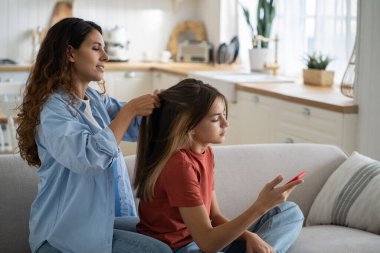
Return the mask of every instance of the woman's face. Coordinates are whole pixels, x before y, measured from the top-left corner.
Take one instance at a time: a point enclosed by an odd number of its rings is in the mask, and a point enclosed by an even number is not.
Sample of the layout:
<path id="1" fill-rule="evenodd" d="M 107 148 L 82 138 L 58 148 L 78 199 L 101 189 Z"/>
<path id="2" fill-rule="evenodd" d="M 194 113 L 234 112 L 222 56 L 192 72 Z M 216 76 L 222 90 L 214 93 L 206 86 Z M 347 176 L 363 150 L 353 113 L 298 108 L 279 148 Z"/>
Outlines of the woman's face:
<path id="1" fill-rule="evenodd" d="M 228 126 L 228 122 L 226 118 L 226 111 L 225 102 L 221 98 L 217 98 L 214 102 L 210 109 L 208 113 L 198 124 L 193 130 L 194 132 L 193 138 L 194 142 L 200 145 L 205 146 L 211 143 L 214 144 L 218 144 L 224 142 L 227 131 Z"/>
<path id="2" fill-rule="evenodd" d="M 104 63 L 109 59 L 104 49 L 104 41 L 102 35 L 94 28 L 87 36 L 78 49 L 75 49 L 71 47 L 69 49 L 69 61 L 72 63 L 74 72 L 74 79 L 78 81 L 78 82 L 87 83 L 87 84 L 92 81 L 99 81 L 103 80 L 104 70 Z"/>

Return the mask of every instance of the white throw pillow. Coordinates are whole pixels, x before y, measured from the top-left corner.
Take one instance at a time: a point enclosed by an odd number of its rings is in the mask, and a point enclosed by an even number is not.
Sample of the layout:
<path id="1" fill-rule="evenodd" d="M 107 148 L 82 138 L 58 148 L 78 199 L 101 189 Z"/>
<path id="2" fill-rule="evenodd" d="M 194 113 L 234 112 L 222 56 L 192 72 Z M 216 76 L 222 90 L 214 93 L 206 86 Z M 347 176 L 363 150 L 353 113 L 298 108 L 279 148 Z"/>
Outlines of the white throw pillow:
<path id="1" fill-rule="evenodd" d="M 306 226 L 315 225 L 332 224 L 350 227 L 368 231 L 373 233 L 380 234 L 380 162 L 374 160 L 358 153 L 354 152 L 328 179 L 317 196 L 312 205 L 306 221 Z"/>

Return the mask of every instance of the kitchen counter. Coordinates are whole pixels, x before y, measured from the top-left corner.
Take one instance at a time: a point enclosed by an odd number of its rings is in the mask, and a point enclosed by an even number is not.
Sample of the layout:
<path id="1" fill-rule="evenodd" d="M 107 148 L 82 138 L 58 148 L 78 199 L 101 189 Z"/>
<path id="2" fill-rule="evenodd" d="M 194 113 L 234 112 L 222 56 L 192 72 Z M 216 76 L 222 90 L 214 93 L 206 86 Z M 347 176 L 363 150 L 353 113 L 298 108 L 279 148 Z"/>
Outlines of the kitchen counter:
<path id="1" fill-rule="evenodd" d="M 341 113 L 358 113 L 358 106 L 353 99 L 343 96 L 338 87 L 321 87 L 306 85 L 302 83 L 237 83 L 235 86 L 237 90 L 245 91 L 273 97 L 292 102 L 299 103 Z"/>
<path id="2" fill-rule="evenodd" d="M 174 74 L 182 75 L 187 76 L 190 72 L 197 71 L 222 70 L 226 70 L 230 71 L 242 69 L 242 66 L 236 64 L 232 65 L 227 65 L 196 63 L 183 63 L 169 62 L 165 63 L 159 62 L 107 62 L 105 65 L 105 71 L 125 71 L 132 70 L 137 71 L 142 70 L 140 71 L 156 70 Z M 20 66 L 14 65 L 4 65 L 0 67 L 0 71 L 30 71 L 32 65 L 24 65 Z"/>
<path id="3" fill-rule="evenodd" d="M 299 83 L 237 83 L 235 85 L 236 90 L 240 90 L 269 96 L 293 102 L 299 103 L 324 109 L 344 113 L 358 113 L 358 106 L 353 100 L 342 95 L 338 87 L 319 87 L 306 85 Z M 242 65 L 231 65 L 205 64 L 199 63 L 183 63 L 169 62 L 165 63 L 157 62 L 107 62 L 105 66 L 106 71 L 145 71 L 160 71 L 172 74 L 187 76 L 192 72 L 197 71 L 237 71 L 242 70 Z M 32 66 L 0 66 L 0 71 L 29 71 Z"/>

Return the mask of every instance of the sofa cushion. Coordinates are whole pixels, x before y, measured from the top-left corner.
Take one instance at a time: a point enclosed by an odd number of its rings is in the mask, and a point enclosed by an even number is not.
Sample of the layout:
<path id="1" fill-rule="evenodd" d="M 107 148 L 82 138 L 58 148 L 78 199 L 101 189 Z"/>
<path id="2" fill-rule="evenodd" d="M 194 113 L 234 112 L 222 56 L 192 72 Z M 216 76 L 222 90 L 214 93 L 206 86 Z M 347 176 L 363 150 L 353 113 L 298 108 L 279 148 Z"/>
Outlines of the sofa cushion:
<path id="1" fill-rule="evenodd" d="M 38 179 L 37 170 L 28 166 L 18 155 L 0 155 L 0 225 L 0 252 L 17 253 L 30 252 L 28 241 L 29 232 L 28 223 L 31 204 L 36 195 L 38 186 Z"/>
<path id="2" fill-rule="evenodd" d="M 359 229 L 375 233 L 380 234 L 380 163 L 356 152 L 354 152 L 329 178 L 325 184 L 312 205 L 310 212 L 307 218 L 306 225 L 332 224 L 345 226 Z"/>
<path id="3" fill-rule="evenodd" d="M 380 248 L 380 240 L 378 235 L 360 230 L 340 226 L 328 225 L 303 227 L 300 234 L 295 242 L 287 252 L 288 253 L 356 253 L 360 252 L 373 253 L 378 253 Z"/>

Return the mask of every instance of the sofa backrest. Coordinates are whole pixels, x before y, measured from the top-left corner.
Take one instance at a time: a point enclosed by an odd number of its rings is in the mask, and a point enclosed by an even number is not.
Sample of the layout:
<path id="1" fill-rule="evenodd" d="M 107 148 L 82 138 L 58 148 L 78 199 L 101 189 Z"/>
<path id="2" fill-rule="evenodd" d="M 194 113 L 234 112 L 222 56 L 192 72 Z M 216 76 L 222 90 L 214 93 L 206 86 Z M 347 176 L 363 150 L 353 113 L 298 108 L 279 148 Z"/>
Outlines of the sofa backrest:
<path id="1" fill-rule="evenodd" d="M 226 216 L 233 218 L 249 206 L 256 198 L 258 193 L 265 184 L 279 174 L 283 174 L 287 180 L 293 177 L 302 170 L 306 170 L 305 183 L 293 192 L 289 199 L 299 204 L 306 217 L 314 199 L 329 176 L 347 157 L 340 149 L 334 146 L 314 144 L 263 144 L 261 145 L 251 145 L 217 146 L 213 147 L 216 165 L 215 172 L 215 188 L 221 209 Z M 30 252 L 28 241 L 28 223 L 31 204 L 36 196 L 38 185 L 38 179 L 37 170 L 28 166 L 18 155 L 0 155 L 0 252 L 15 253 Z M 133 178 L 135 156 L 129 156 L 125 158 L 128 168 L 129 176 Z"/>
<path id="2" fill-rule="evenodd" d="M 340 149 L 335 146 L 318 144 L 261 144 L 255 145 L 250 145 L 213 146 L 215 157 L 215 190 L 217 194 L 219 204 L 222 211 L 227 217 L 231 218 L 235 217 L 243 211 L 256 200 L 258 194 L 264 185 L 281 173 L 285 178 L 285 182 L 297 175 L 302 170 L 306 171 L 305 183 L 294 190 L 289 199 L 297 203 L 300 207 L 306 218 L 313 201 L 331 173 L 347 158 L 346 154 Z M 127 156 L 126 161 L 130 176 L 133 177 L 135 156 Z"/>
<path id="3" fill-rule="evenodd" d="M 28 166 L 26 162 L 17 155 L 0 155 L 0 252 L 15 253 L 22 253 L 30 252 L 28 241 L 29 231 L 28 226 L 29 216 L 31 204 L 36 195 L 38 186 L 38 179 L 37 170 Z"/>

